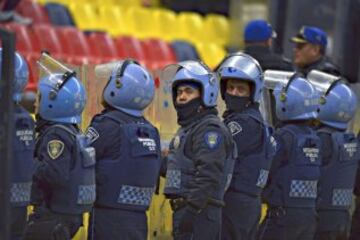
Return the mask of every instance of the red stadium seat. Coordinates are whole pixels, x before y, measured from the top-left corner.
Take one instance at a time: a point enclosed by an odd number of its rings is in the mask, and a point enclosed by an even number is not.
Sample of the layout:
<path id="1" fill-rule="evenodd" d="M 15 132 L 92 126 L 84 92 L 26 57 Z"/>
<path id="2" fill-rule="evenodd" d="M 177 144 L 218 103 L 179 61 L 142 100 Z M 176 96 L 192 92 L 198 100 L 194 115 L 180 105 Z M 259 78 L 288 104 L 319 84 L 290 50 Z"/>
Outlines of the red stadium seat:
<path id="1" fill-rule="evenodd" d="M 148 39 L 141 42 L 145 51 L 145 53 L 147 60 L 151 62 L 151 66 L 150 68 L 154 70 L 156 69 L 160 69 L 169 64 L 177 62 L 176 61 L 175 53 L 168 43 L 160 39 Z"/>
<path id="2" fill-rule="evenodd" d="M 58 33 L 58 37 L 61 44 L 63 48 L 64 53 L 70 58 L 68 63 L 79 65 L 85 64 L 91 62 L 97 62 L 91 58 L 90 53 L 89 45 L 85 36 L 83 32 L 74 27 L 57 27 L 56 30 Z"/>
<path id="3" fill-rule="evenodd" d="M 101 62 L 106 62 L 116 60 L 119 58 L 117 52 L 116 46 L 114 43 L 113 39 L 107 33 L 99 32 L 94 32 L 87 36 L 87 37 L 91 52 L 90 54 L 94 57 L 101 59 Z"/>
<path id="4" fill-rule="evenodd" d="M 56 31 L 55 28 L 49 25 L 39 24 L 41 25 L 35 25 L 33 26 L 33 30 L 39 42 L 40 47 L 42 51 L 48 51 L 52 56 L 61 60 L 65 60 L 67 58 L 66 57 L 63 53 L 62 45 L 61 45 Z"/>
<path id="5" fill-rule="evenodd" d="M 46 11 L 45 12 L 45 8 L 38 3 L 34 1 L 30 0 L 22 0 L 16 9 L 21 15 L 32 19 L 34 23 L 50 23 L 48 15 Z"/>
<path id="6" fill-rule="evenodd" d="M 29 65 L 29 83 L 25 89 L 35 91 L 37 87 L 38 75 L 38 67 L 36 62 L 40 55 L 40 47 L 37 40 L 34 35 L 30 28 L 26 27 L 26 26 L 13 23 L 4 25 L 4 29 L 5 28 L 16 33 L 16 48 L 24 57 L 27 61 Z"/>
<path id="7" fill-rule="evenodd" d="M 30 35 L 27 27 L 23 25 L 12 23 L 8 24 L 3 25 L 4 28 L 15 33 L 16 35 L 16 48 L 19 52 L 24 53 L 29 53 L 33 52 L 33 47 L 31 43 Z"/>
<path id="8" fill-rule="evenodd" d="M 132 58 L 138 61 L 143 65 L 146 66 L 148 65 L 143 46 L 139 39 L 133 37 L 127 36 L 123 36 L 115 39 L 115 44 L 117 48 L 118 54 L 119 57 L 124 58 Z"/>

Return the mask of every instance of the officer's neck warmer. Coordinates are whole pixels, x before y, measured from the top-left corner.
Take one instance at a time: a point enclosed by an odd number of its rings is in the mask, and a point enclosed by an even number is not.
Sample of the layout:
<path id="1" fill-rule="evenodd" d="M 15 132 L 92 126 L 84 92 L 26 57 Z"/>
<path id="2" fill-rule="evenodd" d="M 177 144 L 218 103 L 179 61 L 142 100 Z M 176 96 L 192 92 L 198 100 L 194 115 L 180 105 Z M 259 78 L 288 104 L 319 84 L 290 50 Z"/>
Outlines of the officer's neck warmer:
<path id="1" fill-rule="evenodd" d="M 196 98 L 184 104 L 176 104 L 175 102 L 175 108 L 177 112 L 178 117 L 177 121 L 179 125 L 183 127 L 197 120 L 202 118 L 204 115 L 211 114 L 217 115 L 217 111 L 216 109 L 212 107 L 210 108 L 206 108 L 203 106 L 201 98 Z"/>
<path id="2" fill-rule="evenodd" d="M 242 97 L 231 95 L 227 93 L 225 93 L 225 100 L 227 111 L 225 111 L 229 113 L 234 112 L 239 113 L 244 111 L 247 108 L 253 105 L 254 105 L 251 100 L 251 97 Z"/>

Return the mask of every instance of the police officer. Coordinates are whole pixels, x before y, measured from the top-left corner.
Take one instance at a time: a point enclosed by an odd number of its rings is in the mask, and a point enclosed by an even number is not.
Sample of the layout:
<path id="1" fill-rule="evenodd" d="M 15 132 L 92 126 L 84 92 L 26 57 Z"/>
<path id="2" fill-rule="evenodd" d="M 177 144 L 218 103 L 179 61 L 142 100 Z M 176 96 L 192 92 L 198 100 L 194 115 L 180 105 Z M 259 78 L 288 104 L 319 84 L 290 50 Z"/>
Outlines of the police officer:
<path id="1" fill-rule="evenodd" d="M 294 44 L 293 53 L 294 51 L 294 57 L 293 61 L 297 71 L 305 75 L 306 76 L 310 71 L 314 69 L 335 75 L 340 75 L 338 67 L 333 64 L 330 59 L 325 56 L 326 52 L 327 40 L 327 34 L 322 29 L 312 26 L 303 26 L 296 35 L 291 40 Z"/>
<path id="2" fill-rule="evenodd" d="M 277 54 L 272 50 L 273 42 L 276 38 L 276 33 L 268 22 L 264 20 L 259 19 L 250 21 L 245 27 L 243 35 L 244 35 L 245 47 L 244 52 L 255 58 L 257 60 L 264 71 L 270 69 L 275 70 L 290 71 L 294 70 L 291 61 L 283 56 Z M 264 96 L 264 102 L 260 106 L 265 109 L 275 109 L 275 102 L 271 89 L 268 94 L 267 91 Z M 274 126 L 278 127 L 280 121 L 276 117 L 275 112 L 266 112 L 267 116 L 265 116 L 268 121 Z"/>
<path id="3" fill-rule="evenodd" d="M 238 155 L 234 169 L 233 177 L 229 188 L 224 197 L 225 205 L 223 212 L 223 216 L 222 239 L 247 240 L 254 239 L 261 213 L 261 201 L 260 196 L 262 189 L 266 184 L 272 158 L 269 130 L 264 121 L 259 110 L 259 102 L 261 95 L 263 84 L 263 72 L 258 62 L 253 58 L 248 55 L 240 53 L 231 55 L 224 59 L 217 70 L 221 78 L 221 96 L 225 101 L 227 109 L 224 114 L 224 122 L 230 130 L 237 145 Z"/>
<path id="4" fill-rule="evenodd" d="M 312 240 L 314 236 L 316 223 L 316 212 L 315 208 L 317 188 L 317 184 L 320 174 L 320 140 L 316 134 L 315 130 L 310 126 L 310 121 L 315 119 L 318 106 L 318 99 L 316 89 L 305 79 L 294 75 L 284 84 L 278 84 L 274 91 L 276 102 L 276 112 L 279 119 L 285 122 L 284 126 L 278 129 L 274 136 L 278 145 L 276 154 L 273 160 L 269 176 L 268 183 L 263 192 L 264 199 L 268 206 L 266 217 L 260 227 L 258 239 L 265 240 L 275 239 L 278 240 Z M 265 71 L 265 81 L 267 80 Z"/>
<path id="5" fill-rule="evenodd" d="M 31 202 L 34 206 L 34 212 L 29 218 L 25 238 L 30 240 L 68 240 L 73 237 L 82 224 L 82 213 L 90 210 L 95 199 L 95 154 L 94 149 L 86 145 L 86 139 L 77 126 L 81 121 L 81 115 L 86 102 L 86 95 L 84 87 L 72 71 L 47 55 L 43 53 L 39 61 L 40 68 L 47 73 L 38 83 L 37 117 L 36 130 L 38 135 L 36 141 L 35 156 L 37 160 L 37 166 L 33 178 Z"/>
<path id="6" fill-rule="evenodd" d="M 352 133 L 345 133 L 349 121 L 355 116 L 357 101 L 355 93 L 338 78 L 329 74 L 309 72 L 308 78 L 315 85 L 321 94 L 319 111 L 317 119 L 321 122 L 317 131 L 322 143 L 322 150 L 321 173 L 318 185 L 317 207 L 318 219 L 315 240 L 344 240 L 348 239 L 350 227 L 350 215 L 349 211 L 352 203 L 352 196 L 358 163 L 360 156 L 360 148 L 356 136 Z M 332 77 L 336 80 L 331 83 L 327 83 L 322 79 L 331 79 Z"/>
<path id="7" fill-rule="evenodd" d="M 28 81 L 28 66 L 24 58 L 17 52 L 15 54 L 15 75 L 13 83 L 14 92 L 13 95 L 15 117 L 14 122 L 13 150 L 12 171 L 12 180 L 10 190 L 11 216 L 11 239 L 13 240 L 22 239 L 27 217 L 27 206 L 30 202 L 31 182 L 32 172 L 34 167 L 33 156 L 35 142 L 34 141 L 34 121 L 30 115 L 20 104 L 23 91 Z M 2 49 L 0 49 L 0 55 L 2 56 Z M 1 67 L 2 57 L 0 59 L 0 65 Z"/>
<path id="8" fill-rule="evenodd" d="M 264 71 L 268 69 L 288 71 L 292 71 L 293 69 L 291 61 L 283 56 L 280 55 L 273 52 L 272 48 L 273 42 L 276 37 L 276 32 L 273 30 L 271 25 L 265 20 L 257 19 L 249 22 L 245 27 L 243 35 L 244 35 L 245 47 L 244 52 L 255 58 L 259 62 L 261 66 Z"/>
<path id="9" fill-rule="evenodd" d="M 97 176 L 97 198 L 92 215 L 92 231 L 93 239 L 116 239 L 143 240 L 147 239 L 147 221 L 146 212 L 149 207 L 158 180 L 161 163 L 161 156 L 160 139 L 158 131 L 143 115 L 143 111 L 153 100 L 155 89 L 154 80 L 146 69 L 131 59 L 97 67 L 96 72 L 110 72 L 107 84 L 103 91 L 103 104 L 105 108 L 102 112 L 94 117 L 87 131 L 87 135 L 92 145 L 96 150 L 97 154 L 96 172 Z"/>
<path id="10" fill-rule="evenodd" d="M 352 216 L 351 228 L 349 240 L 357 240 L 357 239 L 360 234 L 360 166 L 358 166 L 357 171 L 357 173 L 354 186 L 354 190 L 353 192 L 355 196 L 355 209 Z M 358 141 L 360 141 L 360 131 L 358 134 Z"/>
<path id="11" fill-rule="evenodd" d="M 169 153 L 167 160 L 166 182 L 164 193 L 169 200 L 173 211 L 173 233 L 174 239 L 204 239 L 208 240 L 219 239 L 221 224 L 221 209 L 224 205 L 223 197 L 226 186 L 230 179 L 234 162 L 234 147 L 230 132 L 217 116 L 216 103 L 219 88 L 217 76 L 209 70 L 207 66 L 197 61 L 185 61 L 177 64 L 167 66 L 162 73 L 162 81 L 171 81 L 171 86 L 174 106 L 176 110 L 180 127 L 170 144 Z"/>

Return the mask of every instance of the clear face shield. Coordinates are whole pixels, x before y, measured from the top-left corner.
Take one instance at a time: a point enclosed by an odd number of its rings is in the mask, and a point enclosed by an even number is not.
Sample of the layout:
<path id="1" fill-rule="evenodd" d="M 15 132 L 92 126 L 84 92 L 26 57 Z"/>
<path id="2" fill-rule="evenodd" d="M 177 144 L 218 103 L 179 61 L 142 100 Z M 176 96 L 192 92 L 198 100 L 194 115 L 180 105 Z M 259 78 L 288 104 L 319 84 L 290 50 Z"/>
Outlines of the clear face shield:
<path id="1" fill-rule="evenodd" d="M 337 76 L 326 73 L 317 70 L 313 70 L 308 73 L 307 78 L 320 94 L 321 95 L 320 100 L 320 104 L 325 104 L 326 100 L 326 96 L 329 92 L 338 82 L 342 80 L 341 76 Z"/>
<path id="2" fill-rule="evenodd" d="M 40 70 L 40 75 L 43 76 L 41 83 L 49 86 L 53 89 L 50 93 L 50 99 L 54 99 L 59 91 L 70 78 L 75 76 L 77 74 L 73 70 L 65 66 L 65 65 L 53 58 L 49 55 L 47 53 L 43 52 L 40 57 L 40 58 L 37 62 L 38 65 Z"/>
<path id="3" fill-rule="evenodd" d="M 250 78 L 255 79 L 261 79 L 262 75 L 262 69 L 258 62 L 254 61 L 254 59 L 248 57 L 243 55 L 231 55 L 221 63 L 221 67 L 219 70 L 221 71 L 221 68 L 235 68 L 237 71 L 241 71 L 247 74 Z"/>
<path id="4" fill-rule="evenodd" d="M 121 81 L 121 79 L 124 74 L 126 67 L 130 64 L 140 64 L 134 60 L 130 59 L 126 59 L 128 60 L 120 61 L 116 61 L 102 64 L 96 65 L 95 69 L 95 73 L 96 77 L 100 79 L 104 79 L 107 82 L 104 88 L 103 95 L 105 90 L 108 86 L 110 82 L 110 79 L 114 79 L 115 77 L 115 84 L 116 88 L 120 88 L 124 85 Z"/>
<path id="5" fill-rule="evenodd" d="M 184 68 L 190 72 L 194 75 L 201 76 L 207 76 L 212 77 L 213 74 L 209 68 L 208 68 L 204 65 L 198 62 L 192 61 L 184 61 L 176 64 L 172 64 L 165 67 L 165 68 L 162 72 L 160 78 L 161 81 L 167 82 L 171 84 L 172 81 L 179 69 Z"/>
<path id="6" fill-rule="evenodd" d="M 277 118 L 276 113 L 276 104 L 275 99 L 273 95 L 273 91 L 274 91 L 276 87 L 281 86 L 284 88 L 287 86 L 290 80 L 294 76 L 295 72 L 286 71 L 270 70 L 266 70 L 264 73 L 264 84 L 263 97 L 263 101 L 261 105 L 264 106 L 263 109 L 264 116 L 267 122 L 274 126 L 274 127 L 280 123 L 280 120 Z"/>

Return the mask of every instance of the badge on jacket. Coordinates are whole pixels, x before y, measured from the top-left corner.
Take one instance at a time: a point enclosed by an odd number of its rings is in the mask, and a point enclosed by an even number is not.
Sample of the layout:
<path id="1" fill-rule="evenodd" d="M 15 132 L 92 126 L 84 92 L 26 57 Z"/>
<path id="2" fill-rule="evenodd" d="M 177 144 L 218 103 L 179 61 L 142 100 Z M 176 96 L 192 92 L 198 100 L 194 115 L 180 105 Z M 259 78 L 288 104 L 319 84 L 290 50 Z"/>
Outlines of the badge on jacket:
<path id="1" fill-rule="evenodd" d="M 49 155 L 51 159 L 55 160 L 56 159 L 63 153 L 64 149 L 64 143 L 62 141 L 58 140 L 52 140 L 48 142 L 48 148 L 47 146 L 48 155 Z"/>
<path id="2" fill-rule="evenodd" d="M 221 141 L 221 136 L 216 132 L 207 132 L 205 135 L 205 141 L 207 145 L 209 148 L 210 149 L 214 149 L 219 146 L 219 145 Z"/>
<path id="3" fill-rule="evenodd" d="M 241 132 L 242 130 L 242 128 L 239 123 L 235 122 L 236 121 L 232 121 L 227 124 L 227 125 L 230 131 L 233 136 Z"/>

